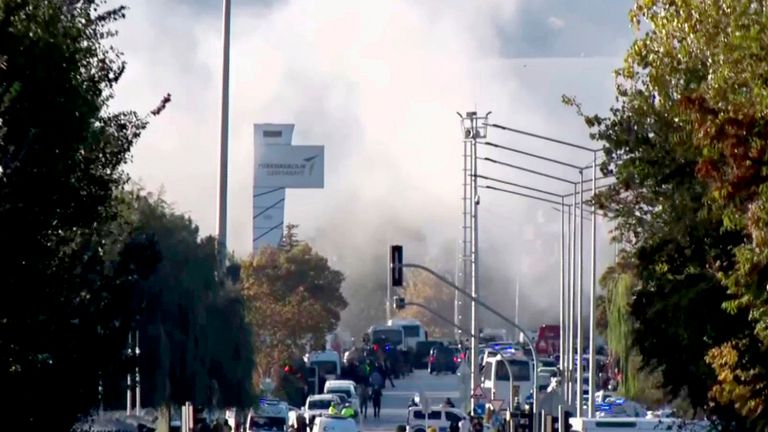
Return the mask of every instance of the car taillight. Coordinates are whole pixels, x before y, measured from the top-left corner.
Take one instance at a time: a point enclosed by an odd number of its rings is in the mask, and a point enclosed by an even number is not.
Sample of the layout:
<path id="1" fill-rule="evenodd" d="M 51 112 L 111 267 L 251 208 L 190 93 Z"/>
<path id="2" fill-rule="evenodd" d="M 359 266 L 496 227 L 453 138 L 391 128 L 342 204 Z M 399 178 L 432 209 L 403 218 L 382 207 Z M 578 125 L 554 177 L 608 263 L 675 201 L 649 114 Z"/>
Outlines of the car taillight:
<path id="1" fill-rule="evenodd" d="M 435 360 L 435 356 L 430 356 L 429 360 L 430 362 L 434 362 Z"/>
<path id="2" fill-rule="evenodd" d="M 453 357 L 454 362 L 458 362 L 459 360 L 460 359 L 456 356 Z"/>

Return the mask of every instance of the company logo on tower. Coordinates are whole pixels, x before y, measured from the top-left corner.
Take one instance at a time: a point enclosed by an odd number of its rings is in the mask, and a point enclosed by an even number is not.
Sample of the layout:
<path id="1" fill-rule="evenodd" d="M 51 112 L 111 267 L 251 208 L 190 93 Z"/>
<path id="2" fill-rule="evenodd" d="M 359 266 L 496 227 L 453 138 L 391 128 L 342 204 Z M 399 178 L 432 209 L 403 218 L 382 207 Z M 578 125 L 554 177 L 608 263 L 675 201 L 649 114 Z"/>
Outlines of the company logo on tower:
<path id="1" fill-rule="evenodd" d="M 259 170 L 263 170 L 263 175 L 270 177 L 277 176 L 283 176 L 287 177 L 298 176 L 307 176 L 311 177 L 315 168 L 315 162 L 320 155 L 319 153 L 317 155 L 305 158 L 299 163 L 261 163 L 257 166 Z"/>
<path id="2" fill-rule="evenodd" d="M 298 146 L 277 145 L 265 147 L 256 164 L 254 185 L 260 187 L 312 188 L 322 188 L 324 181 L 323 170 L 324 158 L 324 148 L 320 146 Z"/>

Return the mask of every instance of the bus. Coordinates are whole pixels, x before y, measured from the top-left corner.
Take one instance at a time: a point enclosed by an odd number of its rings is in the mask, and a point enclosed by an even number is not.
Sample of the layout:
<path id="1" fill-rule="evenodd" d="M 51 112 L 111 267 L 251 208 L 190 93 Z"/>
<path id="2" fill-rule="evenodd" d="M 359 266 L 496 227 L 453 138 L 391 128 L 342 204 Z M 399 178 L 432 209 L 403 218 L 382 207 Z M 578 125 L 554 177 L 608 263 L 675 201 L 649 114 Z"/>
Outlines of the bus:
<path id="1" fill-rule="evenodd" d="M 401 327 L 403 331 L 404 343 L 405 348 L 415 352 L 418 342 L 427 341 L 428 339 L 428 333 L 419 321 L 414 319 L 392 319 L 387 322 L 388 326 L 392 326 Z"/>

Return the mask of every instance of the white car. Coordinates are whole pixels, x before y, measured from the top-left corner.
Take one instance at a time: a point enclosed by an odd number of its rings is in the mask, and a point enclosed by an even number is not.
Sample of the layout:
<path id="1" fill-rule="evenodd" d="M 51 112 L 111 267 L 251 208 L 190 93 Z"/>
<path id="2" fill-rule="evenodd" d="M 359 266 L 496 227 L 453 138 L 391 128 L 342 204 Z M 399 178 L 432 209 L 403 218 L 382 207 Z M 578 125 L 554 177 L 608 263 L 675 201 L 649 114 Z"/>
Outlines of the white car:
<path id="1" fill-rule="evenodd" d="M 361 409 L 360 400 L 357 391 L 357 386 L 353 381 L 347 380 L 330 380 L 325 383 L 324 392 L 326 394 L 340 394 L 346 396 L 350 403 L 357 413 L 359 413 Z"/>
<path id="2" fill-rule="evenodd" d="M 330 394 L 321 394 L 319 395 L 310 395 L 307 400 L 304 407 L 303 412 L 307 421 L 311 424 L 314 418 L 318 418 L 328 413 L 332 403 L 340 404 L 341 400 L 338 395 Z"/>
<path id="3" fill-rule="evenodd" d="M 312 427 L 311 432 L 359 432 L 359 428 L 357 423 L 351 419 L 339 416 L 332 416 L 327 414 L 316 419 Z"/>

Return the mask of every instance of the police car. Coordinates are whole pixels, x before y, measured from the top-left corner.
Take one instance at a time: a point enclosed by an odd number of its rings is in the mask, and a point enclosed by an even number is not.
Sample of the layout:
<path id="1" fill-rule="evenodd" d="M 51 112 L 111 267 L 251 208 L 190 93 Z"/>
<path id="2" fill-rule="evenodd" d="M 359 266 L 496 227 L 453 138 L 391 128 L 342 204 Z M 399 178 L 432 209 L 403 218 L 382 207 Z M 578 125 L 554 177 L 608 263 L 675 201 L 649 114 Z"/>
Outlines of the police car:
<path id="1" fill-rule="evenodd" d="M 435 427 L 438 432 L 448 432 L 450 424 L 454 422 L 464 427 L 459 432 L 469 432 L 470 419 L 467 415 L 459 409 L 455 408 L 441 407 L 434 407 L 425 411 L 423 407 L 418 406 L 409 408 L 406 421 L 406 432 L 426 432 L 429 427 Z"/>

